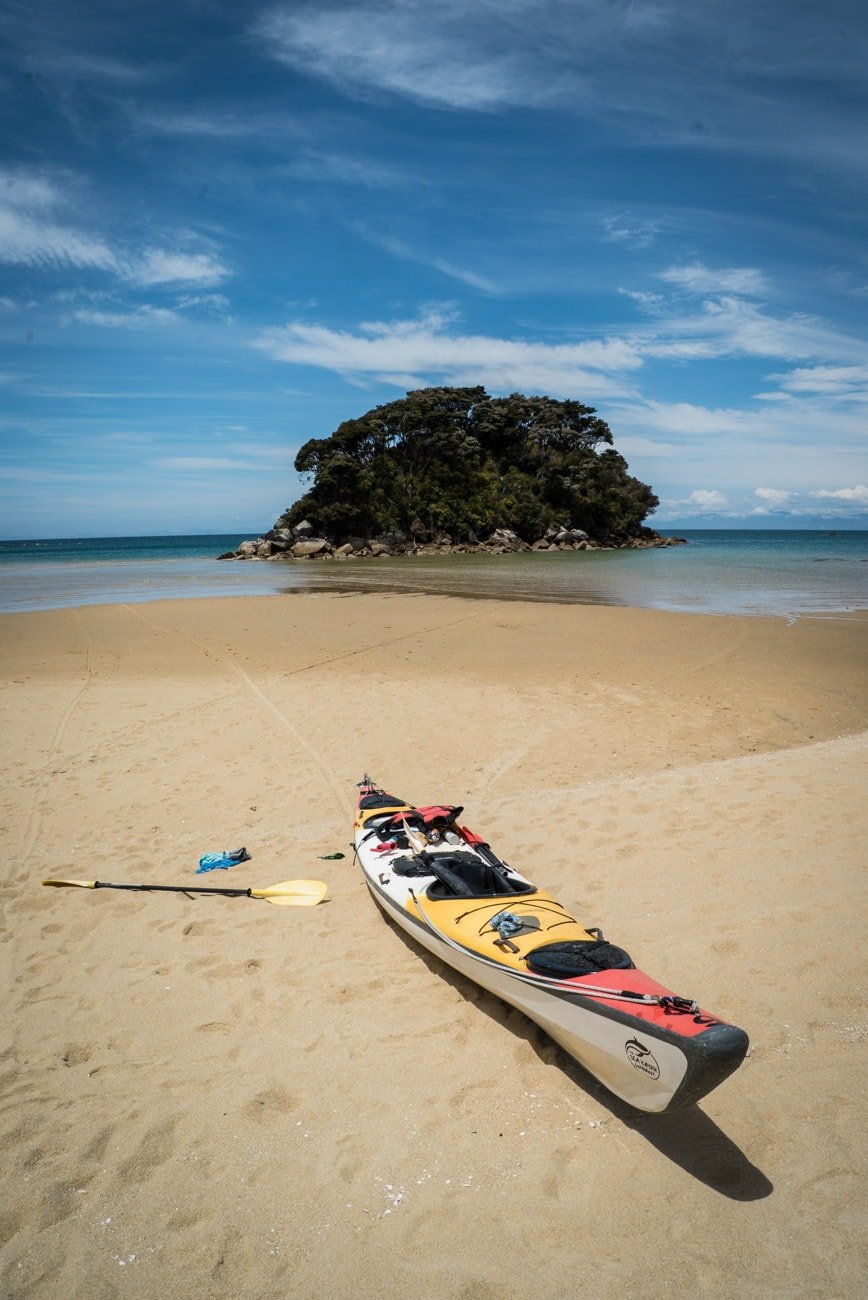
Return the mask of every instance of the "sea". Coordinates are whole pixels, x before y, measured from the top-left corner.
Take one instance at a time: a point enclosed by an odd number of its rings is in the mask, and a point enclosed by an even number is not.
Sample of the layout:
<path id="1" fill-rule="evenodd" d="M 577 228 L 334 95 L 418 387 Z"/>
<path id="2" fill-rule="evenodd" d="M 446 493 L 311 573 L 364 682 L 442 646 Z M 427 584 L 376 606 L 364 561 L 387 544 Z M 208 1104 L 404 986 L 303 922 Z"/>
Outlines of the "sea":
<path id="1" fill-rule="evenodd" d="M 685 530 L 687 545 L 639 550 L 377 558 L 346 561 L 274 562 L 217 560 L 251 534 L 55 539 L 0 542 L 0 612 L 30 611 L 105 603 L 136 603 L 179 598 L 382 591 L 551 602 L 634 606 L 710 614 L 775 615 L 793 619 L 810 616 L 849 616 L 868 607 L 868 531 L 749 530 Z"/>

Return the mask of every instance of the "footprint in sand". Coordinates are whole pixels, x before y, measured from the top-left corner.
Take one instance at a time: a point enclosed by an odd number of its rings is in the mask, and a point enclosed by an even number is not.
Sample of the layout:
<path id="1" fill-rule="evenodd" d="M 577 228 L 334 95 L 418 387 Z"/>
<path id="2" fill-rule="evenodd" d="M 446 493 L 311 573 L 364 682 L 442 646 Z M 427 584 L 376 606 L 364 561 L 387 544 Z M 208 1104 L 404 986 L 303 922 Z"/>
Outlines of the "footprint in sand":
<path id="1" fill-rule="evenodd" d="M 92 1053 L 91 1047 L 86 1045 L 72 1044 L 66 1048 L 61 1057 L 63 1064 L 68 1067 L 80 1065 L 85 1063 L 90 1060 Z"/>
<path id="2" fill-rule="evenodd" d="M 174 1131 L 177 1123 L 176 1119 L 170 1118 L 149 1130 L 141 1141 L 136 1151 L 119 1165 L 118 1172 L 122 1183 L 129 1182 L 146 1182 L 151 1176 L 155 1169 L 170 1159 L 175 1150 Z"/>
<path id="3" fill-rule="evenodd" d="M 289 1114 L 297 1110 L 297 1098 L 279 1088 L 273 1087 L 256 1094 L 244 1107 L 245 1114 L 258 1122 L 280 1114 Z"/>
<path id="4" fill-rule="evenodd" d="M 182 934 L 186 936 L 221 936 L 223 933 L 223 927 L 210 920 L 197 920 L 189 923 L 183 927 Z"/>

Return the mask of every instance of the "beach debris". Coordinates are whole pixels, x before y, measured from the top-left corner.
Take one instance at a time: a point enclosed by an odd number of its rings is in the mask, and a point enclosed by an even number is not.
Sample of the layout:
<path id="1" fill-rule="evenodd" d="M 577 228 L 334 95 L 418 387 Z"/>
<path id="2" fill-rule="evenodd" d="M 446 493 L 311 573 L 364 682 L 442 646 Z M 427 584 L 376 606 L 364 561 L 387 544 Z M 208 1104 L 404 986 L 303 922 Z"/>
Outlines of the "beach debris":
<path id="1" fill-rule="evenodd" d="M 231 851 L 223 851 L 219 853 L 208 853 L 199 858 L 199 865 L 195 874 L 200 874 L 217 869 L 227 869 L 251 859 L 246 849 L 244 847 Z"/>
<path id="2" fill-rule="evenodd" d="M 345 858 L 345 854 L 342 852 L 334 852 L 327 854 L 317 856 L 322 860 L 340 860 Z"/>

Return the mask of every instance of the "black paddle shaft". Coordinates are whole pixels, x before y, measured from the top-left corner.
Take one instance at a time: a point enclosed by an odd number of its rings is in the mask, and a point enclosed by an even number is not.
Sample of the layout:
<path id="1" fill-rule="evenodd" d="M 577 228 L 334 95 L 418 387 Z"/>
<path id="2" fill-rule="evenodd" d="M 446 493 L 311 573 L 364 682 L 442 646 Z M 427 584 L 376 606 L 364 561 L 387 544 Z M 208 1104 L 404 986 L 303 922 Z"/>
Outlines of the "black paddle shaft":
<path id="1" fill-rule="evenodd" d="M 140 891 L 146 891 L 179 892 L 187 894 L 195 894 L 218 895 L 240 897 L 252 897 L 252 889 L 209 887 L 168 886 L 167 885 L 114 883 L 96 881 L 93 887 Z"/>

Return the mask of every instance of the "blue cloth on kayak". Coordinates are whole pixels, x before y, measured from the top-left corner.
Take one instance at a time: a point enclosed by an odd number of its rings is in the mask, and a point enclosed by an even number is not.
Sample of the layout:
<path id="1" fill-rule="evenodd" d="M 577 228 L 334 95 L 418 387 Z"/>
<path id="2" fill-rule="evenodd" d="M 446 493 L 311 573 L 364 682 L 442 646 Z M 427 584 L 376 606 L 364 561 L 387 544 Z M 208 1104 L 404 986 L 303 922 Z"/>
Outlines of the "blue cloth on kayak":
<path id="1" fill-rule="evenodd" d="M 195 874 L 200 874 L 217 869 L 227 869 L 251 858 L 244 847 L 237 850 L 205 854 L 199 859 L 199 865 Z"/>
<path id="2" fill-rule="evenodd" d="M 508 911 L 501 911 L 491 918 L 490 924 L 499 934 L 502 941 L 522 930 L 524 922 L 521 918 Z"/>

